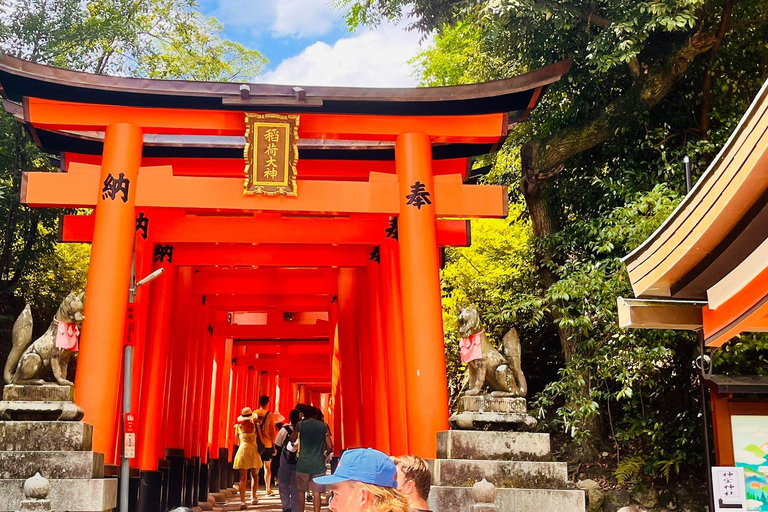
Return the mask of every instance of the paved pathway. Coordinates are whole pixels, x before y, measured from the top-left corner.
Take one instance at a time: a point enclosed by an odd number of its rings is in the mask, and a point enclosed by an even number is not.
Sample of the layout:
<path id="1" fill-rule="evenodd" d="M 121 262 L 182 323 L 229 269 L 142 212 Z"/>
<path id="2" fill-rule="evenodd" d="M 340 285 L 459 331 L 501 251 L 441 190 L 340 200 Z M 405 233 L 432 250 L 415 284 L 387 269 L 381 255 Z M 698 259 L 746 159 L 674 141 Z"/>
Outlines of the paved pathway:
<path id="1" fill-rule="evenodd" d="M 273 496 L 266 496 L 262 488 L 258 493 L 259 501 L 257 505 L 251 505 L 250 501 L 251 495 L 249 490 L 246 494 L 247 502 L 247 510 L 250 512 L 282 512 L 282 509 L 277 488 L 275 487 Z M 214 512 L 218 511 L 225 512 L 232 512 L 240 510 L 240 497 L 239 494 L 228 498 L 225 507 L 214 506 Z M 312 512 L 312 504 L 307 501 L 306 512 Z M 321 509 L 322 512 L 327 512 L 328 508 L 324 505 Z"/>

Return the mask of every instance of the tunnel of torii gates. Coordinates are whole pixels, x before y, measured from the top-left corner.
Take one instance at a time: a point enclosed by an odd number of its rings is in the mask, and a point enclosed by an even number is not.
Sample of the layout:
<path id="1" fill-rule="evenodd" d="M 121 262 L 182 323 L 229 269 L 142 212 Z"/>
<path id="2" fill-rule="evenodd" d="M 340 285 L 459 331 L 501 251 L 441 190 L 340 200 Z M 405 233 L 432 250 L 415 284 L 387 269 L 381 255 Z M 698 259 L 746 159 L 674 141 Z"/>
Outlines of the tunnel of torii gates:
<path id="1" fill-rule="evenodd" d="M 297 402 L 311 403 L 323 410 L 338 449 L 370 445 L 389 453 L 435 457 L 437 432 L 448 428 L 448 405 L 439 271 L 442 247 L 470 245 L 468 218 L 504 218 L 509 208 L 505 187 L 477 185 L 471 158 L 496 151 L 510 127 L 526 118 L 549 86 L 569 70 L 568 60 L 514 78 L 481 84 L 432 88 L 394 89 L 290 86 L 172 81 L 109 77 L 52 68 L 1 56 L 0 73 L 4 108 L 27 128 L 40 148 L 60 158 L 60 172 L 25 172 L 21 200 L 32 207 L 93 209 L 93 213 L 63 216 L 61 241 L 92 243 L 74 400 L 85 410 L 85 421 L 94 425 L 93 445 L 111 464 L 119 459 L 123 343 L 134 344 L 131 411 L 136 415 L 136 467 L 154 471 L 168 448 L 205 461 L 236 443 L 232 427 L 242 406 L 256 407 L 259 394 L 272 396 L 272 410 L 286 415 Z M 251 113 L 296 114 L 298 158 L 292 192 L 274 195 L 244 193 L 246 116 Z M 132 267 L 139 279 L 161 266 L 165 273 L 139 291 L 129 308 Z"/>

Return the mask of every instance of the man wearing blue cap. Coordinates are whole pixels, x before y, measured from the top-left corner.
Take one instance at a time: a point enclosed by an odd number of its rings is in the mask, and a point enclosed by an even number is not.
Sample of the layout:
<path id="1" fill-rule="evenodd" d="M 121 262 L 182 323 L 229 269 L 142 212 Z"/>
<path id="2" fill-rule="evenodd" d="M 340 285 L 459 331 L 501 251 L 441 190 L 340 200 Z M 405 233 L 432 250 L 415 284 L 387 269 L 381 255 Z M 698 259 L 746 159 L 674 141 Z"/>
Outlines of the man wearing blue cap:
<path id="1" fill-rule="evenodd" d="M 369 449 L 354 449 L 344 452 L 333 475 L 314 478 L 314 483 L 329 486 L 332 494 L 328 509 L 334 512 L 410 512 L 408 500 L 397 489 L 397 468 L 387 455 L 377 450 Z"/>

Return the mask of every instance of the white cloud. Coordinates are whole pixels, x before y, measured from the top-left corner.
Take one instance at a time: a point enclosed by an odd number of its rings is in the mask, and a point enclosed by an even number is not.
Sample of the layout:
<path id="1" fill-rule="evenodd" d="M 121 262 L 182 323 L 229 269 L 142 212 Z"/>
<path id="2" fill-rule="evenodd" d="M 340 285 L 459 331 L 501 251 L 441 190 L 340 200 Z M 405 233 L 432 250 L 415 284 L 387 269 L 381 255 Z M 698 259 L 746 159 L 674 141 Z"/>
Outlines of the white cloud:
<path id="1" fill-rule="evenodd" d="M 736 455 L 735 459 L 740 462 L 752 465 L 759 465 L 765 463 L 765 459 L 761 458 L 757 456 L 753 453 L 746 450 L 739 450 Z"/>
<path id="2" fill-rule="evenodd" d="M 366 29 L 349 37 L 340 39 L 331 45 L 319 41 L 309 46 L 299 54 L 284 60 L 278 66 L 261 77 L 261 82 L 295 85 L 322 85 L 376 87 L 411 87 L 417 85 L 417 80 L 412 76 L 413 68 L 407 62 L 419 52 L 421 34 L 404 30 L 403 26 L 386 23 L 374 29 Z"/>
<path id="3" fill-rule="evenodd" d="M 753 425 L 746 425 L 735 428 L 736 432 L 741 433 L 760 439 L 768 439 L 768 426 L 758 425 L 751 424 Z"/>
<path id="4" fill-rule="evenodd" d="M 343 25 L 343 12 L 330 6 L 328 0 L 282 0 L 278 2 L 263 0 L 215 0 L 212 14 L 227 26 L 240 29 L 246 29 L 254 34 L 266 31 L 274 37 L 290 37 L 297 38 L 316 37 L 324 35 L 331 31 L 335 25 Z"/>
<path id="5" fill-rule="evenodd" d="M 279 37 L 310 37 L 321 36 L 329 32 L 335 24 L 340 23 L 343 18 L 343 13 L 330 7 L 328 0 L 282 0 L 276 3 L 275 12 L 275 18 L 271 26 L 272 33 Z"/>

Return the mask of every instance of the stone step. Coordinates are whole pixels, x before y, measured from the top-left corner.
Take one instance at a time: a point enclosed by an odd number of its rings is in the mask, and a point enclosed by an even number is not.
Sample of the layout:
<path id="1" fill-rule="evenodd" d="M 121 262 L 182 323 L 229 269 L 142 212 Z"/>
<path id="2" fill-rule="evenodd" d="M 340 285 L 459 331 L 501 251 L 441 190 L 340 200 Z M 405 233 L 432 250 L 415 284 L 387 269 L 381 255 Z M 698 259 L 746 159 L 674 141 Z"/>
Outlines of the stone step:
<path id="1" fill-rule="evenodd" d="M 584 491 L 578 490 L 531 489 L 498 489 L 495 503 L 500 512 L 531 512 L 554 511 L 585 512 L 585 498 Z M 469 510 L 474 501 L 472 495 L 472 489 L 468 487 L 455 487 L 433 486 L 430 492 L 428 503 L 432 512 L 453 512 Z"/>
<path id="2" fill-rule="evenodd" d="M 538 460 L 549 457 L 551 452 L 549 434 L 544 433 L 448 430 L 437 433 L 437 459 L 507 460 L 524 459 Z"/>
<path id="3" fill-rule="evenodd" d="M 81 422 L 67 421 L 0 421 L 0 451 L 89 451 L 92 447 L 92 437 L 93 427 L 89 424 Z"/>
<path id="4" fill-rule="evenodd" d="M 17 451 L 15 452 L 0 452 L 0 479 L 23 479 L 28 478 L 39 472 L 44 477 L 50 479 L 73 479 L 104 478 L 104 455 L 98 452 L 86 451 L 75 452 L 71 451 Z"/>
<path id="5" fill-rule="evenodd" d="M 486 460 L 461 460 L 435 459 L 428 462 L 432 476 L 432 485 L 445 486 L 472 486 L 476 482 L 485 478 L 499 488 L 544 488 L 553 489 L 565 487 L 567 480 L 567 464 L 560 462 L 541 462 Z"/>
<path id="6" fill-rule="evenodd" d="M 107 479 L 75 479 L 49 480 L 50 490 L 48 497 L 52 511 L 85 512 L 101 512 L 113 510 L 117 505 L 117 493 L 118 483 L 117 479 L 109 478 Z M 22 489 L 25 479 L 0 479 L 0 512 L 18 511 L 21 503 L 25 498 Z"/>

